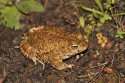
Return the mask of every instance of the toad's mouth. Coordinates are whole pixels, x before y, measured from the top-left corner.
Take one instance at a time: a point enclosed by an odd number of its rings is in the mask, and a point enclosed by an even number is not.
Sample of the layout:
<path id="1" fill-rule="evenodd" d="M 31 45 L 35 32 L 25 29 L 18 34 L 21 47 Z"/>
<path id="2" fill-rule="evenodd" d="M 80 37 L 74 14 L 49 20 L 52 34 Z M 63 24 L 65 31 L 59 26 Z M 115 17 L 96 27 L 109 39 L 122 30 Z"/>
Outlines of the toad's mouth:
<path id="1" fill-rule="evenodd" d="M 75 56 L 76 55 L 80 55 L 86 53 L 87 49 L 86 50 L 74 53 L 64 53 L 63 55 L 63 59 L 66 60 L 71 58 Z"/>

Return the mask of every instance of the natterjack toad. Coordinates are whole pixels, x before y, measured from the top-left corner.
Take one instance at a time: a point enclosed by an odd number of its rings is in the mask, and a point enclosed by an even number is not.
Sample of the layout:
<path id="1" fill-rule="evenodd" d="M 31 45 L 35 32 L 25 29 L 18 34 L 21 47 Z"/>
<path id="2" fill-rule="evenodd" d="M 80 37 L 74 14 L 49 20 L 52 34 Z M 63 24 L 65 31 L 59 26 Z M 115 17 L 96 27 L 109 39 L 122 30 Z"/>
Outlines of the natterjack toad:
<path id="1" fill-rule="evenodd" d="M 40 62 L 41 63 L 48 63 L 52 65 L 55 68 L 60 70 L 68 68 L 72 68 L 73 64 L 67 64 L 63 62 L 63 59 L 66 59 L 77 53 L 81 52 L 87 49 L 87 44 L 84 39 L 82 35 L 79 33 L 73 33 L 67 32 L 61 28 L 55 27 L 39 26 L 40 27 L 35 27 L 29 30 L 29 31 L 26 35 L 24 39 L 24 40 L 21 41 L 20 46 L 21 51 L 25 57 L 26 56 L 29 60 L 30 58 L 36 65 L 36 61 Z"/>

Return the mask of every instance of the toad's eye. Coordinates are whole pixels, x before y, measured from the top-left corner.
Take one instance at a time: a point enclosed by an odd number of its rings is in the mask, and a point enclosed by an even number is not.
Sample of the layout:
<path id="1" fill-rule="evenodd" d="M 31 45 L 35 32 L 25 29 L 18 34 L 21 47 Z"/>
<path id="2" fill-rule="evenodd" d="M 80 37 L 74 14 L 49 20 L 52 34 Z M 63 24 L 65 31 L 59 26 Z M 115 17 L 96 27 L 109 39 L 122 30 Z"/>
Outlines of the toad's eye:
<path id="1" fill-rule="evenodd" d="M 77 49 L 78 47 L 78 45 L 72 45 L 71 44 L 70 49 Z"/>

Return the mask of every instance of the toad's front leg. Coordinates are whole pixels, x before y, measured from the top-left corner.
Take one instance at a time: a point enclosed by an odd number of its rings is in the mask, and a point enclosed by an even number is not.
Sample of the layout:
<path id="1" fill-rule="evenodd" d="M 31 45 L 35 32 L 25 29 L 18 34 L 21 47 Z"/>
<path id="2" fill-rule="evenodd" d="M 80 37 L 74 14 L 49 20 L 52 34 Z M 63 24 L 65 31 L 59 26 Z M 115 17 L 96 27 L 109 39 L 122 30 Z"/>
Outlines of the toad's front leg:
<path id="1" fill-rule="evenodd" d="M 62 58 L 61 60 L 59 56 L 55 56 L 57 57 L 53 57 L 51 60 L 51 63 L 50 64 L 55 68 L 59 70 L 70 68 L 71 68 L 75 65 L 73 64 L 67 64 L 62 61 Z"/>

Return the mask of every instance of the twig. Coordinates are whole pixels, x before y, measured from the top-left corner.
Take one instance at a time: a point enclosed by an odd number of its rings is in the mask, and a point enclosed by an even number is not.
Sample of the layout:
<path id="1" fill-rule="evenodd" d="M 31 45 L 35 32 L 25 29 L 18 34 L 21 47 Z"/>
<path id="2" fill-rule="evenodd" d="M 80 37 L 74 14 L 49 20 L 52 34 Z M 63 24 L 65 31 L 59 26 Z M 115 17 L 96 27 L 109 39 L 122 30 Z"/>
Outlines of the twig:
<path id="1" fill-rule="evenodd" d="M 96 68 L 103 66 L 107 64 L 107 62 L 103 63 L 97 66 L 88 67 L 82 68 L 85 70 L 89 68 L 91 69 Z"/>
<path id="2" fill-rule="evenodd" d="M 112 62 L 115 62 L 113 61 L 114 59 L 115 53 L 109 61 L 108 61 L 106 65 L 104 65 L 104 66 L 100 71 L 100 72 L 96 74 L 93 78 L 88 81 L 89 83 L 93 83 L 94 81 L 95 78 L 96 80 L 99 76 L 104 70 L 108 65 L 110 62 L 113 64 Z"/>

